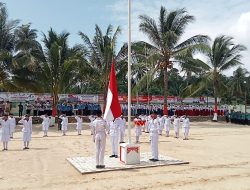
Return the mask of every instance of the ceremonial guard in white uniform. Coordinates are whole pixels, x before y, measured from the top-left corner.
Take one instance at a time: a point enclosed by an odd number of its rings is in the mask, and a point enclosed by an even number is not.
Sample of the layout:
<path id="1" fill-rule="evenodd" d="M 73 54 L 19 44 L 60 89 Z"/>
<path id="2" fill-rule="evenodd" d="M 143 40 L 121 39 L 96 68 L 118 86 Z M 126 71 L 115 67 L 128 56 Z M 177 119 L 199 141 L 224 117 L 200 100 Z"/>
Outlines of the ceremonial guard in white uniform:
<path id="1" fill-rule="evenodd" d="M 124 143 L 124 139 L 126 127 L 126 120 L 123 116 L 122 114 L 120 118 L 119 116 L 119 124 L 120 134 L 119 141 L 120 143 Z"/>
<path id="2" fill-rule="evenodd" d="M 16 120 L 13 116 L 13 114 L 11 114 L 9 115 L 10 129 L 10 138 L 13 138 L 13 135 L 15 131 L 16 125 Z"/>
<path id="3" fill-rule="evenodd" d="M 173 125 L 174 123 L 175 138 L 179 138 L 179 134 L 180 122 L 180 117 L 179 119 L 176 115 L 174 118 L 174 120 Z"/>
<path id="4" fill-rule="evenodd" d="M 164 117 L 158 116 L 159 128 L 159 135 L 162 135 L 162 132 L 164 128 L 164 120 L 165 122 Z"/>
<path id="5" fill-rule="evenodd" d="M 182 140 L 188 140 L 188 136 L 190 127 L 190 123 L 189 118 L 188 119 L 186 115 L 182 117 L 183 125 L 182 123 L 182 128 L 184 135 L 184 139 Z"/>
<path id="6" fill-rule="evenodd" d="M 83 125 L 83 118 L 82 120 L 81 116 L 75 116 L 76 122 L 77 120 L 76 129 L 78 133 L 78 135 L 81 135 L 81 133 Z"/>
<path id="7" fill-rule="evenodd" d="M 1 119 L 0 120 L 0 131 L 1 129 L 0 133 L 1 131 L 0 138 L 2 139 L 0 139 L 3 143 L 3 151 L 8 150 L 8 143 L 10 140 L 10 135 L 11 131 L 10 126 L 10 121 L 8 119 L 8 115 L 3 115 L 5 116 Z"/>
<path id="8" fill-rule="evenodd" d="M 26 150 L 24 149 L 29 149 L 29 142 L 31 141 L 32 127 L 32 118 L 27 115 L 25 117 L 21 119 L 18 123 L 24 124 L 23 125 L 23 130 L 22 128 L 23 136 L 24 148 L 22 149 Z"/>
<path id="9" fill-rule="evenodd" d="M 118 158 L 118 146 L 119 132 L 120 128 L 119 130 L 119 118 L 115 119 L 114 121 L 110 121 L 109 124 L 109 132 L 108 132 L 110 136 L 112 151 L 112 153 L 110 157 L 113 157 Z"/>
<path id="10" fill-rule="evenodd" d="M 142 125 L 141 128 L 142 132 L 145 132 L 145 129 L 146 117 L 144 114 L 142 114 L 139 116 L 142 121 Z"/>
<path id="11" fill-rule="evenodd" d="M 169 137 L 170 130 L 171 126 L 171 118 L 166 115 L 167 116 L 164 116 L 165 121 L 164 122 L 164 127 L 166 132 L 166 136 Z"/>
<path id="12" fill-rule="evenodd" d="M 44 133 L 44 136 L 42 137 L 48 137 L 48 131 L 50 124 L 50 119 L 48 115 L 46 114 L 39 117 L 43 119 L 42 125 L 42 129 Z"/>
<path id="13" fill-rule="evenodd" d="M 93 122 L 93 141 L 95 142 L 96 148 L 96 168 L 105 168 L 104 161 L 104 157 L 106 141 L 106 136 L 107 124 L 105 120 L 101 117 L 102 113 L 100 110 L 97 112 L 97 116 L 98 116 Z"/>
<path id="14" fill-rule="evenodd" d="M 59 117 L 62 121 L 61 124 L 61 129 L 63 133 L 63 136 L 65 136 L 68 129 L 68 119 L 66 115 L 64 114 Z"/>
<path id="15" fill-rule="evenodd" d="M 149 124 L 149 130 L 151 141 L 151 145 L 152 159 L 151 157 L 150 161 L 158 161 L 158 141 L 159 135 L 158 137 L 159 129 L 159 122 L 157 118 L 156 119 L 156 114 L 152 114 L 152 119 Z"/>
<path id="16" fill-rule="evenodd" d="M 139 139 L 142 133 L 141 131 L 142 121 L 138 116 L 138 114 L 134 120 L 135 132 L 136 139 L 136 143 L 139 143 L 140 142 Z"/>

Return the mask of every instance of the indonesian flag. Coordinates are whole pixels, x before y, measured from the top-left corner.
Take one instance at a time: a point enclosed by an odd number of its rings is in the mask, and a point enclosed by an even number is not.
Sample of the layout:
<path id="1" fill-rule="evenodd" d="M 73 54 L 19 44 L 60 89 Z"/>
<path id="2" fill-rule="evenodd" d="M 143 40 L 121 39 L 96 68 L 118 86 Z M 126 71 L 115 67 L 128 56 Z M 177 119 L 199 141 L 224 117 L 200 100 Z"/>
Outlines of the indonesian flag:
<path id="1" fill-rule="evenodd" d="M 107 97 L 106 106 L 104 115 L 104 119 L 107 121 L 112 121 L 117 118 L 121 116 L 121 109 L 120 104 L 118 98 L 118 94 L 116 80 L 116 76 L 115 72 L 114 63 L 115 61 L 113 60 L 111 67 L 110 78 L 108 90 Z"/>

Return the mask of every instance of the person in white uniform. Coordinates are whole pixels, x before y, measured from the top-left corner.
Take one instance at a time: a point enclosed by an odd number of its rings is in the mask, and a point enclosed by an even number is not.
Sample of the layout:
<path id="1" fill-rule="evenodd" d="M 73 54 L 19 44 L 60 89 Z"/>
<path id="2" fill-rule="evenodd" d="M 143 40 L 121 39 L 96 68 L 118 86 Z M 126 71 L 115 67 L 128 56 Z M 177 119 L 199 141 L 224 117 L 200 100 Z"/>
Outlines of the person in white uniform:
<path id="1" fill-rule="evenodd" d="M 63 133 L 62 135 L 65 136 L 68 129 L 68 119 L 66 115 L 64 114 L 59 117 L 62 121 L 61 124 L 61 129 Z"/>
<path id="2" fill-rule="evenodd" d="M 137 114 L 135 120 L 134 118 L 135 133 L 136 139 L 136 143 L 137 143 L 141 142 L 139 140 L 142 133 L 141 131 L 142 121 Z"/>
<path id="3" fill-rule="evenodd" d="M 145 127 L 146 119 L 146 115 L 142 114 L 139 116 L 142 121 L 142 125 L 141 128 L 142 132 L 145 132 Z"/>
<path id="4" fill-rule="evenodd" d="M 188 140 L 188 136 L 190 127 L 190 123 L 189 118 L 188 119 L 186 115 L 185 114 L 182 118 L 182 123 L 183 121 L 182 128 L 184 136 L 184 139 L 182 140 Z"/>
<path id="5" fill-rule="evenodd" d="M 13 134 L 14 134 L 16 126 L 16 120 L 13 116 L 13 114 L 11 114 L 9 115 L 10 127 L 10 138 L 13 138 Z"/>
<path id="6" fill-rule="evenodd" d="M 7 151 L 8 149 L 8 143 L 10 140 L 10 135 L 11 131 L 10 126 L 10 121 L 8 119 L 8 115 L 4 115 L 3 118 L 0 119 L 0 127 L 1 133 L 0 137 L 3 144 L 3 150 L 1 151 Z"/>
<path id="7" fill-rule="evenodd" d="M 96 168 L 101 169 L 101 168 L 105 168 L 104 161 L 104 157 L 106 142 L 106 138 L 107 124 L 105 120 L 101 117 L 102 115 L 102 113 L 100 109 L 98 112 L 97 110 L 97 117 L 93 122 L 93 141 L 95 142 L 96 148 Z"/>
<path id="8" fill-rule="evenodd" d="M 122 114 L 119 120 L 119 127 L 120 131 L 119 140 L 120 143 L 125 143 L 124 139 L 126 127 L 126 120 L 123 116 Z"/>
<path id="9" fill-rule="evenodd" d="M 164 117 L 165 121 L 164 122 L 164 126 L 166 133 L 166 137 L 169 137 L 169 135 L 171 127 L 171 120 L 167 115 L 165 116 Z"/>
<path id="10" fill-rule="evenodd" d="M 159 129 L 158 118 L 157 120 L 156 115 L 155 113 L 151 115 L 152 119 L 149 124 L 149 130 L 151 141 L 151 148 L 152 158 L 148 160 L 155 162 L 155 161 L 159 161 L 158 158 L 158 147 Z"/>
<path id="11" fill-rule="evenodd" d="M 46 114 L 39 117 L 43 119 L 42 125 L 42 129 L 44 133 L 43 137 L 48 137 L 48 132 L 50 124 L 50 119 L 48 115 Z"/>
<path id="12" fill-rule="evenodd" d="M 31 119 L 33 118 L 31 118 L 27 115 L 21 119 L 18 123 L 23 124 L 23 128 L 22 130 L 23 134 L 23 138 L 24 146 L 23 150 L 28 149 L 29 149 L 29 144 L 31 140 L 32 128 L 32 123 Z"/>
<path id="13" fill-rule="evenodd" d="M 174 118 L 174 122 L 173 122 L 175 134 L 175 138 L 179 138 L 179 134 L 180 122 L 180 118 L 176 116 Z"/>
<path id="14" fill-rule="evenodd" d="M 112 151 L 112 153 L 110 157 L 112 158 L 113 157 L 118 158 L 118 146 L 119 132 L 120 128 L 119 130 L 119 118 L 117 118 L 113 121 L 110 121 L 109 124 L 109 132 L 108 132 L 110 136 Z"/>
<path id="15" fill-rule="evenodd" d="M 165 121 L 163 115 L 162 118 L 159 114 L 158 118 L 159 126 L 159 135 L 162 135 L 162 132 L 164 128 L 164 123 Z"/>
<path id="16" fill-rule="evenodd" d="M 76 127 L 76 128 L 78 135 L 81 135 L 81 133 L 83 126 L 83 120 L 81 116 L 79 115 L 80 116 L 75 116 L 76 122 L 77 120 Z"/>

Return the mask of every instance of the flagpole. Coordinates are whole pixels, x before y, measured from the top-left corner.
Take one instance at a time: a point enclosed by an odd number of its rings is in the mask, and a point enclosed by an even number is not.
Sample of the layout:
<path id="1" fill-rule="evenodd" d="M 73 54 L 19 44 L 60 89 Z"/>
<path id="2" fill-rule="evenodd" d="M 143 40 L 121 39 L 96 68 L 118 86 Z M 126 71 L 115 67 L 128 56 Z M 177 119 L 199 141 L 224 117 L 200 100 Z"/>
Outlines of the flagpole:
<path id="1" fill-rule="evenodd" d="M 128 143 L 131 144 L 131 0 L 128 0 Z"/>

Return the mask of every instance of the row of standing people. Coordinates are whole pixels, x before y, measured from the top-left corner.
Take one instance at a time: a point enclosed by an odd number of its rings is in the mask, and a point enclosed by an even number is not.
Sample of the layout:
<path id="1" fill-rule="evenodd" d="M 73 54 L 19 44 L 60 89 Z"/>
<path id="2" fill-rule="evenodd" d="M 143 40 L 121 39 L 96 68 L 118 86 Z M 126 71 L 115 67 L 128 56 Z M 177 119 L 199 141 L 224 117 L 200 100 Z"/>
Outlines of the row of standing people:
<path id="1" fill-rule="evenodd" d="M 166 115 L 172 116 L 174 115 L 181 116 L 185 115 L 190 116 L 212 116 L 214 112 L 213 107 L 209 106 L 191 105 L 169 105 L 168 110 L 168 114 Z M 163 104 L 148 104 L 150 105 L 144 104 L 132 104 L 131 109 L 131 115 L 136 116 L 137 114 L 140 115 L 142 114 L 147 115 L 154 113 L 158 114 L 159 115 L 163 115 Z M 218 110 L 218 115 L 220 116 L 224 116 L 226 111 L 229 109 L 225 106 L 221 106 Z M 125 116 L 126 114 L 127 116 L 128 109 L 126 104 L 122 104 L 122 110 Z"/>
<path id="2" fill-rule="evenodd" d="M 96 168 L 104 168 L 104 154 L 106 142 L 106 134 L 110 135 L 112 151 L 111 157 L 118 158 L 118 144 L 124 142 L 124 138 L 126 126 L 126 120 L 122 117 L 117 118 L 113 121 L 107 122 L 101 118 L 101 110 L 97 114 L 97 118 L 90 117 L 91 123 L 90 121 L 91 132 L 93 136 L 93 140 L 96 145 Z M 134 120 L 135 124 L 135 133 L 137 144 L 139 141 L 139 137 L 141 134 L 140 130 L 144 128 L 145 132 L 149 132 L 150 136 L 152 156 L 151 161 L 158 161 L 158 135 L 162 135 L 161 124 L 164 119 L 164 125 L 166 128 L 166 132 L 167 136 L 169 136 L 168 123 L 168 117 L 164 116 L 165 118 L 163 119 L 156 116 L 156 114 L 151 114 L 153 115 L 147 117 L 143 116 L 138 117 Z M 24 125 L 22 130 L 23 134 L 24 149 L 29 149 L 29 142 L 31 141 L 32 127 L 32 117 L 27 115 L 18 122 Z M 2 135 L 1 138 L 4 146 L 4 150 L 8 150 L 8 143 L 10 139 L 11 135 L 10 130 L 10 121 L 11 119 L 6 116 L 1 120 Z M 42 120 L 43 118 L 42 128 L 44 132 L 44 137 L 48 137 L 47 133 L 49 128 L 50 119 L 48 115 L 41 116 Z M 62 128 L 61 127 L 62 133 L 65 136 L 68 129 L 68 117 L 64 114 L 60 116 Z M 82 126 L 83 122 L 81 116 L 76 116 L 75 118 L 77 122 L 76 127 L 79 136 L 81 134 Z M 189 121 L 187 117 L 181 118 L 188 128 L 189 130 Z M 177 117 L 173 119 L 169 118 L 170 122 L 173 120 L 173 124 L 178 127 L 178 119 Z M 185 139 L 187 139 L 188 132 L 185 130 Z M 180 137 L 175 129 L 176 138 Z"/>
<path id="3" fill-rule="evenodd" d="M 5 114 L 0 120 L 0 126 L 1 132 L 0 137 L 3 144 L 3 151 L 7 151 L 8 149 L 8 144 L 11 138 L 13 138 L 13 133 L 15 132 L 16 122 L 16 121 L 12 114 L 9 116 Z M 31 117 L 27 115 L 17 122 L 23 125 L 22 132 L 23 133 L 22 140 L 23 138 L 24 148 L 22 149 L 29 149 L 29 142 L 31 141 L 32 127 L 32 117 Z"/>

